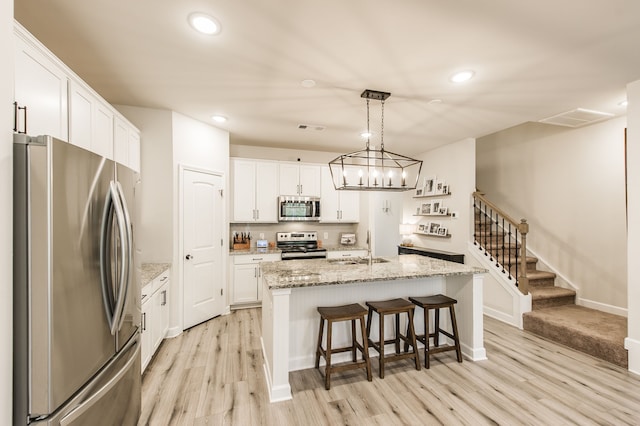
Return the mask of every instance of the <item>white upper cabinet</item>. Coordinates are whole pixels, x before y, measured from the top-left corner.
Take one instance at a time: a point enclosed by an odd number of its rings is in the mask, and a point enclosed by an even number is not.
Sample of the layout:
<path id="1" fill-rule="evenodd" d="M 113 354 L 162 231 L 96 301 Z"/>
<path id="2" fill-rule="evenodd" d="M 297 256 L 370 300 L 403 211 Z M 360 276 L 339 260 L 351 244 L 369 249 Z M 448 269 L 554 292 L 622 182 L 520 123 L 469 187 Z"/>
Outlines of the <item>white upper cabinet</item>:
<path id="1" fill-rule="evenodd" d="M 114 114 L 111 106 L 105 102 L 84 85 L 71 79 L 69 86 L 69 142 L 76 145 L 113 160 L 114 128 Z"/>
<path id="2" fill-rule="evenodd" d="M 70 113 L 69 122 L 70 126 L 69 133 L 69 142 L 84 149 L 91 150 L 93 114 L 93 96 L 84 86 L 72 81 L 69 84 L 69 109 Z"/>
<path id="3" fill-rule="evenodd" d="M 93 130 L 91 142 L 91 151 L 110 159 L 113 159 L 114 133 L 114 113 L 110 105 L 96 98 L 93 105 L 93 121 L 92 126 Z"/>
<path id="4" fill-rule="evenodd" d="M 321 173 L 321 213 L 320 222 L 329 223 L 341 222 L 350 223 L 354 223 L 359 222 L 359 214 L 360 194 L 356 191 L 341 191 L 335 190 L 330 170 L 328 166 L 322 166 Z"/>
<path id="5" fill-rule="evenodd" d="M 308 164 L 290 163 L 280 163 L 279 168 L 280 191 L 279 195 L 291 195 L 320 196 L 321 191 L 320 184 L 320 166 Z"/>
<path id="6" fill-rule="evenodd" d="M 232 191 L 233 201 L 232 221 L 244 223 L 250 222 L 276 223 L 278 219 L 277 211 L 278 183 L 278 166 L 276 162 L 260 161 L 245 159 L 231 159 L 231 165 L 233 180 L 233 187 Z"/>
<path id="7" fill-rule="evenodd" d="M 115 161 L 128 167 L 140 173 L 140 138 L 139 131 L 118 115 L 114 115 L 114 136 L 113 153 Z"/>
<path id="8" fill-rule="evenodd" d="M 38 48 L 23 32 L 15 31 L 15 62 L 14 85 L 15 102 L 17 103 L 15 131 L 32 135 L 50 135 L 62 140 L 68 141 L 68 78 L 64 69 L 57 64 L 55 58 L 50 52 Z"/>
<path id="9" fill-rule="evenodd" d="M 35 136 L 40 135 L 50 135 L 121 163 L 137 171 L 140 171 L 140 135 L 138 130 L 126 120 L 107 102 L 18 23 L 14 22 L 15 49 L 15 77 L 14 84 L 16 108 L 15 115 L 15 131 Z"/>

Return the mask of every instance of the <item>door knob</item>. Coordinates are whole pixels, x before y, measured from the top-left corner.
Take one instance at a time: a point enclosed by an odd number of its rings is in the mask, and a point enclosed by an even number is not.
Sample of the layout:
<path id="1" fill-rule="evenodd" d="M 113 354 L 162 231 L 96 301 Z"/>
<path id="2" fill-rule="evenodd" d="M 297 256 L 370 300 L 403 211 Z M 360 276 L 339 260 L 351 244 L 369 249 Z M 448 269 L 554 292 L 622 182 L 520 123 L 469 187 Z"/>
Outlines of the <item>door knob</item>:
<path id="1" fill-rule="evenodd" d="M 189 260 L 193 258 L 193 256 L 189 254 L 187 255 L 186 256 L 186 260 Z"/>

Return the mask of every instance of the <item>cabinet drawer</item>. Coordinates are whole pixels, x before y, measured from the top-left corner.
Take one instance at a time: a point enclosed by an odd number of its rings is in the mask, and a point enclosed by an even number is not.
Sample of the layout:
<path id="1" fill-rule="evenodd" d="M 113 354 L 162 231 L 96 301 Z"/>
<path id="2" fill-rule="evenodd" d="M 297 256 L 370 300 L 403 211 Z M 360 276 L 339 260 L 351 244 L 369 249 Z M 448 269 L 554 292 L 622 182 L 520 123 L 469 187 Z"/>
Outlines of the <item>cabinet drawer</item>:
<path id="1" fill-rule="evenodd" d="M 262 262 L 273 261 L 277 261 L 281 260 L 280 254 L 256 254 L 252 255 L 245 255 L 233 256 L 233 264 L 237 265 L 240 264 L 256 264 Z"/>

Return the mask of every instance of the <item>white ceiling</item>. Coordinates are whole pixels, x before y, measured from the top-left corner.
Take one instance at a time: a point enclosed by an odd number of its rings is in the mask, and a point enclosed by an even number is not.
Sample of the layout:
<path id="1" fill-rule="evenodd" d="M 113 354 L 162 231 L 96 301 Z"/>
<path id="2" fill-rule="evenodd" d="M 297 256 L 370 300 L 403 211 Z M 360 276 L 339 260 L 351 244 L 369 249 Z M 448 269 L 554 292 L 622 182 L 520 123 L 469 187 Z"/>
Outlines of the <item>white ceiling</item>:
<path id="1" fill-rule="evenodd" d="M 385 105 L 385 149 L 411 155 L 468 137 L 478 137 L 528 121 L 537 120 L 580 107 L 622 115 L 626 110 L 617 104 L 625 98 L 625 85 L 640 78 L 640 0 L 537 0 L 395 0 L 46 0 L 15 0 L 15 18 L 111 103 L 170 109 L 208 123 L 215 112 L 230 117 L 227 123 L 218 126 L 230 131 L 230 143 L 339 152 L 358 150 L 365 146 L 358 133 L 366 128 L 366 105 L 360 94 L 366 88 L 393 93 Z M 196 34 L 187 23 L 187 16 L 196 10 L 215 16 L 222 24 L 222 33 L 215 37 Z M 464 84 L 451 84 L 448 79 L 453 70 L 475 69 L 476 78 Z M 379 102 L 371 105 L 372 130 L 379 133 L 380 113 Z M 298 130 L 298 123 L 325 126 L 325 130 Z M 304 78 L 317 81 L 315 88 L 303 88 L 300 83 Z"/>

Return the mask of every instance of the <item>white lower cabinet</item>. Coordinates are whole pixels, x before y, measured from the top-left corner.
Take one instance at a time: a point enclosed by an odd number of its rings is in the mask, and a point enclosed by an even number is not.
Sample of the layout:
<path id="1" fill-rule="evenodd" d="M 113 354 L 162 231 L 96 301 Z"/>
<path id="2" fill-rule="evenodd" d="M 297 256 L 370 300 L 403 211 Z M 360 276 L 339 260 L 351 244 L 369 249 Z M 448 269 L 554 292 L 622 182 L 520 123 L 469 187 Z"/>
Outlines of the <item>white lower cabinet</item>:
<path id="1" fill-rule="evenodd" d="M 327 251 L 327 259 L 338 259 L 342 258 L 361 257 L 367 257 L 367 250 L 343 250 L 345 251 L 339 250 L 341 251 Z"/>
<path id="2" fill-rule="evenodd" d="M 233 265 L 231 269 L 232 273 L 231 305 L 255 304 L 262 301 L 262 289 L 260 285 L 260 262 L 275 261 L 279 261 L 281 258 L 280 254 L 256 254 L 252 255 L 232 255 Z"/>
<path id="3" fill-rule="evenodd" d="M 151 360 L 155 352 L 166 335 L 169 327 L 169 270 L 166 270 L 151 282 L 144 287 L 142 291 L 142 317 L 141 332 L 142 342 L 141 346 L 142 372 L 144 371 Z"/>

